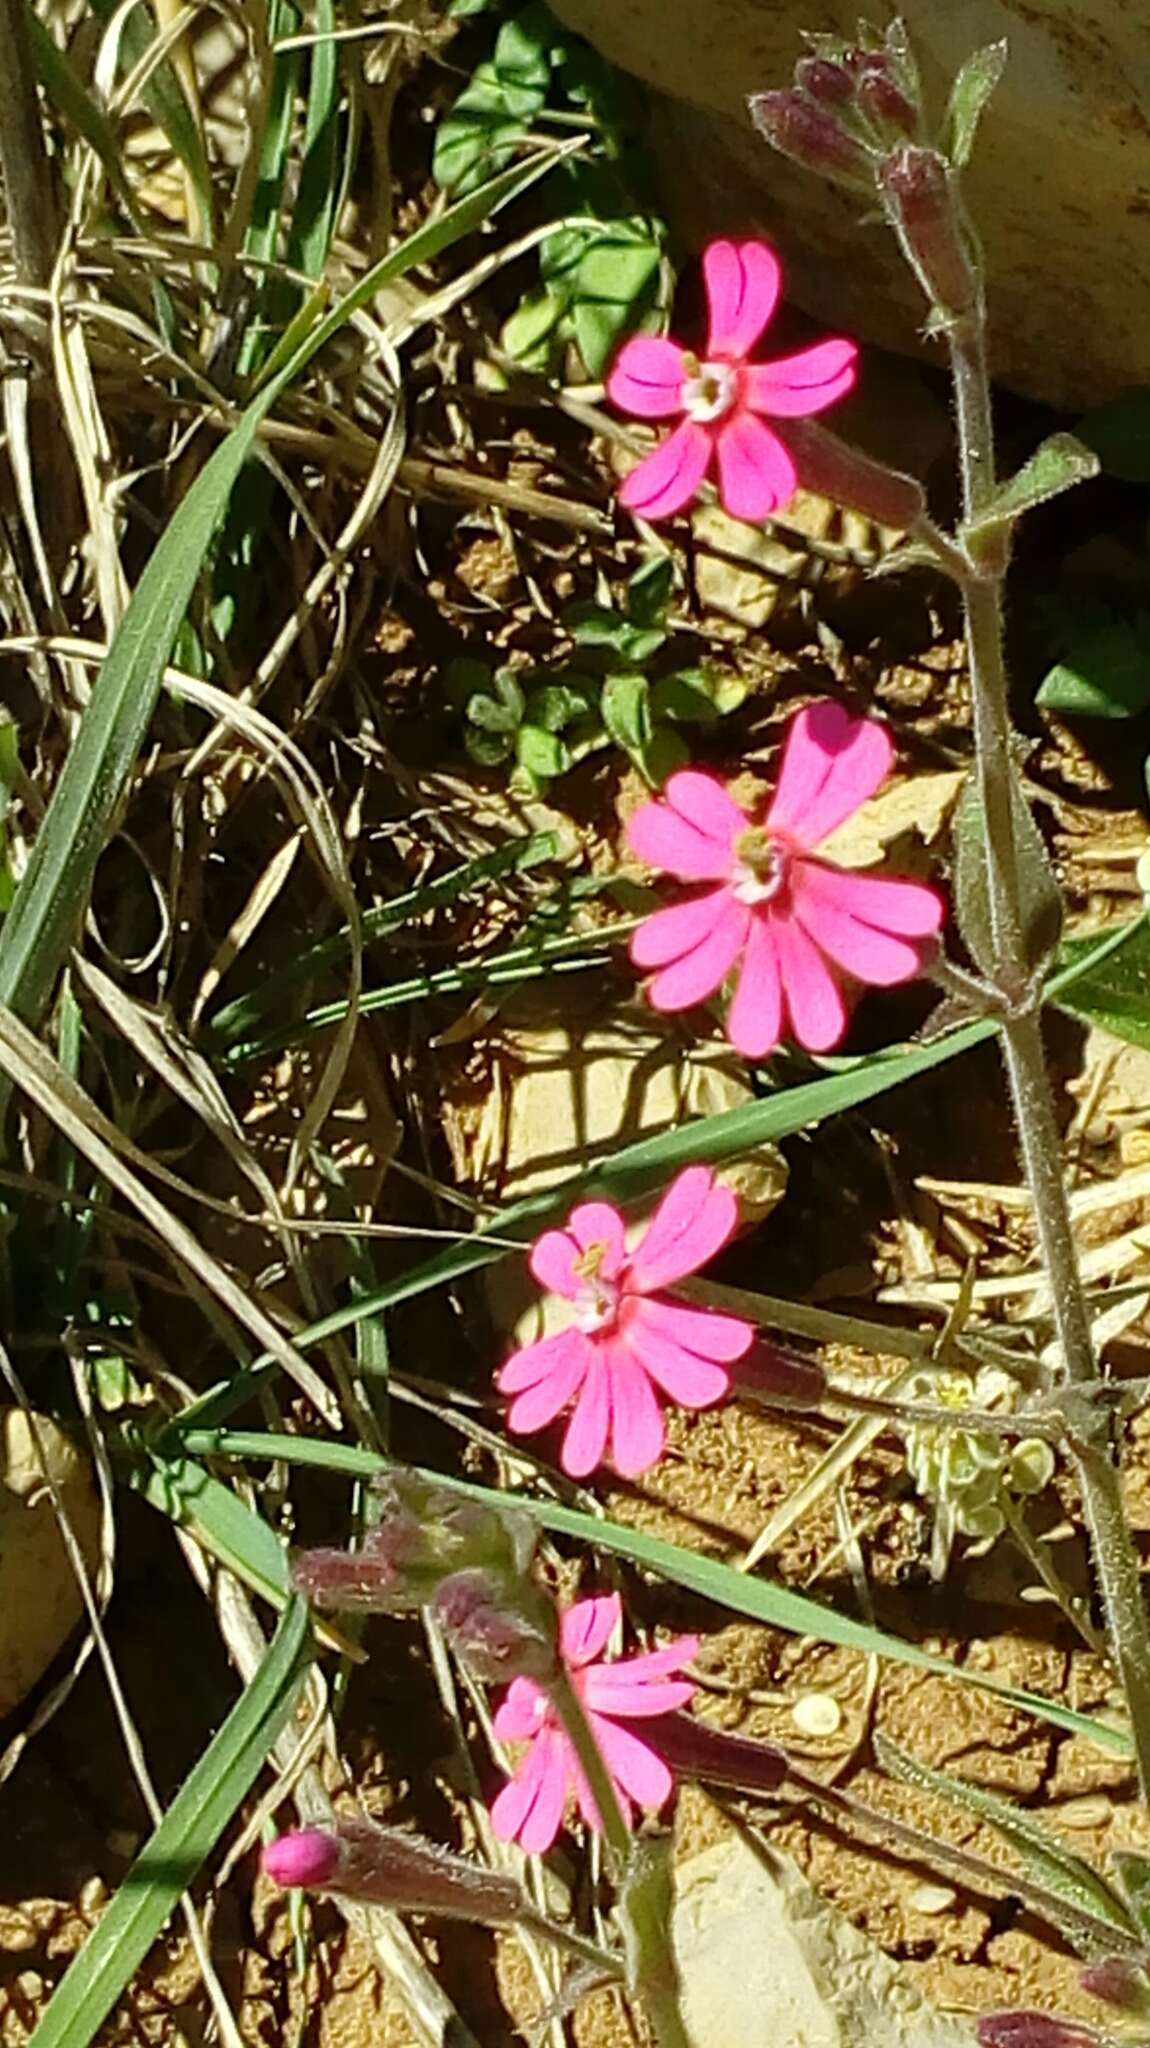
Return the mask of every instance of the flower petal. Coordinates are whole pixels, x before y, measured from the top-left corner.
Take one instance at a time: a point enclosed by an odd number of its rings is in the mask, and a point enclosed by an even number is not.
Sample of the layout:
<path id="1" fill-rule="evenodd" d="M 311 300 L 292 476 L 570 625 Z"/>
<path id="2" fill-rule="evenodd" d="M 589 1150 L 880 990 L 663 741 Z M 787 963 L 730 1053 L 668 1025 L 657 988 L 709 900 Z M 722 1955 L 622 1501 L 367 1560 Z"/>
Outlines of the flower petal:
<path id="1" fill-rule="evenodd" d="M 649 1329 L 636 1330 L 628 1335 L 629 1344 L 651 1379 L 663 1389 L 669 1399 L 685 1409 L 696 1410 L 713 1406 L 726 1397 L 730 1390 L 731 1374 L 721 1363 L 705 1359 L 661 1333 L 657 1335 Z"/>
<path id="2" fill-rule="evenodd" d="M 733 412 L 719 428 L 717 438 L 718 488 L 722 507 L 732 518 L 755 524 L 789 503 L 797 487 L 797 474 L 790 453 L 763 420 L 747 409 Z"/>
<path id="3" fill-rule="evenodd" d="M 564 1229 L 544 1232 L 536 1241 L 529 1256 L 529 1268 L 534 1278 L 547 1290 L 569 1300 L 577 1299 L 582 1281 L 573 1269 L 581 1249 L 568 1231 Z"/>
<path id="4" fill-rule="evenodd" d="M 605 1717 L 593 1713 L 590 1717 L 598 1746 L 612 1778 L 639 1806 L 652 1811 L 662 1807 L 673 1790 L 673 1776 L 662 1758 L 638 1737 Z"/>
<path id="5" fill-rule="evenodd" d="M 507 1413 L 507 1428 L 514 1434 L 530 1435 L 548 1426 L 568 1405 L 578 1392 L 595 1357 L 593 1340 L 580 1330 L 573 1328 L 557 1334 L 548 1369 L 530 1384 L 520 1388 Z M 500 1391 L 510 1391 L 501 1374 Z"/>
<path id="6" fill-rule="evenodd" d="M 794 1038 L 807 1049 L 816 1052 L 828 1050 L 840 1041 L 846 1029 L 846 1011 L 839 988 L 818 948 L 797 922 L 779 919 L 774 922 L 774 935 L 784 993 Z"/>
<path id="7" fill-rule="evenodd" d="M 771 918 L 760 913 L 752 916 L 741 970 L 726 1022 L 727 1038 L 745 1058 L 753 1060 L 764 1058 L 776 1048 L 781 1038 L 783 1010 L 780 974 Z"/>
<path id="8" fill-rule="evenodd" d="M 645 1679 L 631 1685 L 626 1682 L 630 1675 L 626 1663 L 598 1666 L 589 1674 L 585 1689 L 585 1703 L 589 1711 L 626 1719 L 657 1718 L 660 1714 L 676 1711 L 688 1704 L 698 1690 L 697 1683 L 688 1679 Z"/>
<path id="9" fill-rule="evenodd" d="M 534 1681 L 518 1676 L 513 1681 L 493 1716 L 493 1731 L 501 1742 L 534 1740 L 542 1724 L 542 1718 L 537 1710 L 539 1701 L 544 1698 L 540 1687 Z"/>
<path id="10" fill-rule="evenodd" d="M 692 500 L 705 476 L 710 462 L 712 439 L 705 426 L 687 418 L 650 454 L 641 460 L 626 476 L 619 489 L 619 502 L 639 517 L 654 520 L 671 516 Z"/>
<path id="11" fill-rule="evenodd" d="M 923 944 L 888 933 L 855 918 L 837 901 L 831 888 L 812 892 L 803 886 L 803 863 L 797 863 L 791 899 L 794 915 L 821 951 L 860 983 L 883 987 L 893 986 L 912 979 L 922 970 Z"/>
<path id="12" fill-rule="evenodd" d="M 601 1680 L 606 1676 L 614 1683 L 625 1684 L 636 1689 L 645 1689 L 652 1679 L 663 1679 L 681 1672 L 697 1655 L 701 1645 L 701 1637 L 692 1635 L 677 1637 L 660 1649 L 623 1658 L 609 1665 L 601 1665 L 588 1674 L 585 1683 L 585 1702 L 594 1709 L 599 1707 L 599 1688 Z"/>
<path id="13" fill-rule="evenodd" d="M 581 1339 L 585 1345 L 588 1341 L 586 1334 L 573 1327 L 555 1332 L 510 1354 L 497 1375 L 496 1384 L 501 1393 L 518 1393 L 549 1379 L 556 1373 L 565 1369 L 565 1355 L 571 1348 L 571 1338 Z"/>
<path id="14" fill-rule="evenodd" d="M 693 950 L 711 931 L 724 890 L 710 890 L 701 895 L 653 913 L 631 935 L 629 953 L 632 963 L 643 970 L 664 965 Z"/>
<path id="15" fill-rule="evenodd" d="M 594 1248 L 602 1247 L 598 1271 L 607 1280 L 615 1280 L 626 1257 L 625 1225 L 620 1213 L 612 1204 L 599 1201 L 580 1204 L 570 1212 L 566 1226 L 578 1245 L 581 1257 Z"/>
<path id="16" fill-rule="evenodd" d="M 627 1335 L 637 1328 L 659 1341 L 668 1342 L 704 1360 L 714 1361 L 725 1366 L 743 1358 L 751 1348 L 755 1338 L 755 1325 L 740 1317 L 709 1309 L 689 1306 L 679 1300 L 643 1299 L 627 1326 Z"/>
<path id="17" fill-rule="evenodd" d="M 586 1477 L 602 1462 L 610 1423 L 610 1388 L 605 1360 L 599 1347 L 589 1345 L 590 1354 L 582 1387 L 563 1442 L 560 1460 L 563 1470 L 571 1477 Z"/>
<path id="18" fill-rule="evenodd" d="M 683 411 L 682 388 L 686 374 L 683 349 L 672 340 L 647 336 L 635 336 L 625 344 L 616 358 L 606 382 L 607 397 L 621 410 L 641 419 L 664 418 Z"/>
<path id="19" fill-rule="evenodd" d="M 709 313 L 709 332 L 706 355 L 744 360 L 773 316 L 781 285 L 781 271 L 777 260 L 767 244 L 756 241 L 736 243 L 720 239 L 708 247 L 702 260 Z"/>
<path id="20" fill-rule="evenodd" d="M 731 870 L 730 850 L 699 829 L 660 798 L 640 805 L 627 821 L 626 834 L 629 847 L 638 857 L 652 867 L 664 870 L 682 881 L 727 881 Z"/>
<path id="21" fill-rule="evenodd" d="M 624 1478 L 634 1478 L 651 1469 L 661 1458 L 665 1443 L 665 1428 L 661 1409 L 642 1363 L 617 1337 L 607 1348 L 607 1361 L 611 1384 L 612 1429 L 611 1460 L 616 1471 Z"/>
<path id="22" fill-rule="evenodd" d="M 733 896 L 725 892 L 710 932 L 704 940 L 688 954 L 661 970 L 650 984 L 648 998 L 654 1008 L 666 1012 L 692 1007 L 719 988 L 743 948 L 750 919 L 749 908 L 736 902 Z"/>
<path id="23" fill-rule="evenodd" d="M 845 338 L 836 338 L 775 361 L 747 366 L 743 384 L 744 403 L 752 410 L 779 417 L 800 417 L 820 412 L 850 391 L 856 379 L 857 345 Z"/>
<path id="24" fill-rule="evenodd" d="M 737 1201 L 728 1187 L 716 1185 L 711 1169 L 695 1165 L 682 1171 L 666 1190 L 630 1260 L 627 1288 L 647 1294 L 689 1275 L 710 1260 L 732 1236 L 738 1220 Z"/>
<path id="25" fill-rule="evenodd" d="M 833 902 L 835 908 L 876 929 L 906 937 L 922 938 L 933 935 L 940 929 L 946 910 L 938 891 L 926 884 L 898 878 L 840 870 L 814 860 L 796 864 L 796 881 L 801 874 L 802 895 Z"/>
<path id="26" fill-rule="evenodd" d="M 775 797 L 765 820 L 766 828 L 785 832 L 805 849 L 816 847 L 873 795 L 888 775 L 894 752 L 888 729 L 874 720 L 853 718 L 838 704 L 826 698 L 800 711 L 790 727 Z"/>
<path id="27" fill-rule="evenodd" d="M 562 1820 L 569 1788 L 569 1752 L 566 1740 L 557 1729 L 545 1728 L 535 1739 L 528 1754 L 508 1786 L 504 1787 L 491 1806 L 492 1827 L 499 1840 L 517 1839 L 526 1853 L 543 1854 L 553 1845 Z"/>
<path id="28" fill-rule="evenodd" d="M 722 845 L 729 858 L 733 858 L 735 844 L 751 823 L 750 817 L 734 799 L 727 788 L 717 777 L 698 770 L 688 768 L 677 771 L 669 777 L 663 792 L 665 800 L 693 828 Z"/>
<path id="29" fill-rule="evenodd" d="M 570 1669 L 580 1669 L 601 1655 L 622 1618 L 622 1602 L 618 1594 L 586 1598 L 576 1602 L 563 1613 L 560 1624 L 560 1646 L 564 1662 Z"/>

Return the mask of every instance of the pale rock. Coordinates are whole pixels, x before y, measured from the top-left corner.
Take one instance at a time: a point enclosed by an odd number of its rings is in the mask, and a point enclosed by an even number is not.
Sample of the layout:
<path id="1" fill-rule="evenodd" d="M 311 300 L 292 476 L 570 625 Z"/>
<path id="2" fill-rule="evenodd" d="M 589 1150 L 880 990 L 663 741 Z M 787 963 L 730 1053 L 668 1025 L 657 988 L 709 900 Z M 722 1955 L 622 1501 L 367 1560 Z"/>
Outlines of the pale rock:
<path id="1" fill-rule="evenodd" d="M 37 1414 L 30 1421 L 21 1409 L 0 1410 L 0 1717 L 10 1714 L 21 1702 L 74 1632 L 83 1615 L 82 1598 L 67 1553 L 44 1468 L 52 1477 L 90 1570 L 96 1567 L 100 1545 L 100 1507 L 90 1461 L 52 1419 Z"/>

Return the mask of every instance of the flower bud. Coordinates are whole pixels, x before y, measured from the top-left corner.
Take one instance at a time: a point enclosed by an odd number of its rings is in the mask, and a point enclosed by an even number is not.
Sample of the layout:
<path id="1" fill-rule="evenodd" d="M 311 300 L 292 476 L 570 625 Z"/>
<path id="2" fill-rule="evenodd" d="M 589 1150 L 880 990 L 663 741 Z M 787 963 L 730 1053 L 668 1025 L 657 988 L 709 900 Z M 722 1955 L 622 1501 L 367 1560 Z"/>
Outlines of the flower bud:
<path id="1" fill-rule="evenodd" d="M 452 1646 L 477 1680 L 484 1683 L 505 1683 L 518 1676 L 544 1681 L 553 1675 L 557 1667 L 557 1627 L 554 1606 L 527 1579 L 507 1581 L 481 1569 L 454 1573 L 442 1582 L 432 1603 L 432 1612 Z"/>
<path id="2" fill-rule="evenodd" d="M 1125 1957 L 1115 1956 L 1084 1966 L 1079 1973 L 1079 1981 L 1082 1988 L 1094 1997 L 1123 2011 L 1146 2015 L 1150 2010 L 1150 1983 L 1146 1970 Z"/>
<path id="3" fill-rule="evenodd" d="M 509 1588 L 525 1580 L 537 1537 L 530 1516 L 513 1509 L 499 1510 L 423 1479 L 418 1473 L 397 1466 L 384 1474 L 374 1489 L 380 1516 L 358 1553 L 323 1548 L 299 1553 L 292 1565 L 292 1585 L 323 1610 L 398 1613 L 408 1612 L 432 1602 L 444 1579 L 461 1570 L 486 1571 Z"/>
<path id="4" fill-rule="evenodd" d="M 714 1729 L 683 1711 L 654 1717 L 644 1723 L 643 1738 L 670 1767 L 676 1777 L 686 1777 L 744 1792 L 772 1795 L 784 1784 L 788 1774 L 787 1756 L 776 1746 Z"/>
<path id="5" fill-rule="evenodd" d="M 311 1828 L 283 1835 L 263 1852 L 263 1870 L 279 1885 L 339 1894 L 405 1911 L 422 1912 L 492 1925 L 511 1925 L 524 1911 L 524 1899 L 516 1880 L 458 1858 L 421 1838 L 362 1819 L 340 1819 L 327 1828 Z"/>
<path id="6" fill-rule="evenodd" d="M 819 1409 L 826 1394 L 826 1376 L 819 1364 L 796 1353 L 782 1350 L 760 1336 L 734 1368 L 736 1389 L 767 1404 L 800 1411 Z"/>
<path id="7" fill-rule="evenodd" d="M 334 1548 L 318 1548 L 300 1553 L 291 1561 L 290 1574 L 293 1588 L 322 1612 L 404 1613 L 411 1608 L 409 1584 L 394 1565 L 368 1547 L 354 1554 Z"/>
<path id="8" fill-rule="evenodd" d="M 792 91 L 775 91 L 751 96 L 747 102 L 753 123 L 772 147 L 811 170 L 832 180 L 872 192 L 876 176 L 870 152 L 853 136 L 829 108 Z"/>
<path id="9" fill-rule="evenodd" d="M 854 86 L 849 70 L 839 63 L 817 56 L 800 59 L 795 70 L 795 86 L 814 100 L 835 103 L 845 103 L 853 98 Z"/>
<path id="10" fill-rule="evenodd" d="M 932 305 L 951 317 L 959 317 L 975 308 L 979 284 L 968 251 L 955 184 L 945 159 L 937 151 L 908 145 L 893 152 L 882 161 L 878 179 L 885 209 Z"/>
<path id="11" fill-rule="evenodd" d="M 919 132 L 919 121 L 916 108 L 890 76 L 884 64 L 882 68 L 865 68 L 859 81 L 856 96 L 858 107 L 880 131 L 889 130 L 896 136 L 914 140 Z"/>
<path id="12" fill-rule="evenodd" d="M 927 511 L 925 493 L 917 480 L 870 458 L 809 418 L 772 421 L 772 428 L 789 446 L 806 489 L 859 512 L 895 532 L 911 532 Z"/>
<path id="13" fill-rule="evenodd" d="M 988 2015 L 979 2020 L 977 2030 L 979 2048 L 1101 2048 L 1102 2037 L 1094 2030 L 1040 2011 L 1019 2011 Z"/>

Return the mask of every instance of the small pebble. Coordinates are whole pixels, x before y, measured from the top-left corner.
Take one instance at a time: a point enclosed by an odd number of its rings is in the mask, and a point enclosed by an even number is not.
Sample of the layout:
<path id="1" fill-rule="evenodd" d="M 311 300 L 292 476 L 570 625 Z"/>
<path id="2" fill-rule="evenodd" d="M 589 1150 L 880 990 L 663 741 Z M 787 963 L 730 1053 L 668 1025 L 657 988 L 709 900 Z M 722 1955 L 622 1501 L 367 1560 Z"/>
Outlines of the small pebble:
<path id="1" fill-rule="evenodd" d="M 836 1735 L 842 1724 L 842 1710 L 838 1701 L 830 1694 L 812 1692 L 801 1695 L 790 1711 L 792 1722 L 799 1732 L 810 1737 L 826 1737 Z"/>
<path id="2" fill-rule="evenodd" d="M 1112 1816 L 1113 1809 L 1110 1800 L 1101 1795 L 1089 1795 L 1069 1800 L 1057 1809 L 1054 1818 L 1071 1829 L 1086 1829 L 1104 1825 Z"/>
<path id="3" fill-rule="evenodd" d="M 956 1904 L 957 1894 L 953 1888 L 943 1885 L 922 1884 L 912 1892 L 909 1902 L 914 1910 L 927 1915 L 939 1915 L 949 1911 Z"/>

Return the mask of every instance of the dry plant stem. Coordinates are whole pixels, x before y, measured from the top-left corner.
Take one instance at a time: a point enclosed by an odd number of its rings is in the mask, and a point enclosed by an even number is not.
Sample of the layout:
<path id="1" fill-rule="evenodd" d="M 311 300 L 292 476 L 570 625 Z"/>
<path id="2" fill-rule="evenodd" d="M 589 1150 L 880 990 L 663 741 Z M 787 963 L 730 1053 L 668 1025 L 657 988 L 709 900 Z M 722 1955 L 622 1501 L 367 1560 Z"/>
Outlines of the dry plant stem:
<path id="1" fill-rule="evenodd" d="M 40 120 L 35 81 L 25 26 L 23 0 L 0 0 L 0 46 L 6 54 L 4 89 L 0 96 L 0 164 L 17 281 L 43 289 L 48 286 L 53 270 L 57 232 L 55 193 Z"/>
<path id="2" fill-rule="evenodd" d="M 602 1824 L 603 1833 L 620 1877 L 626 1871 L 632 1858 L 633 1840 L 582 1704 L 564 1667 L 546 1682 L 550 1701 L 572 1746 Z M 659 2048 L 691 2048 L 678 2010 L 677 1977 L 668 1919 L 657 1924 L 646 1916 L 642 1928 L 640 1977 L 634 1986 Z"/>
<path id="3" fill-rule="evenodd" d="M 998 986 L 1009 1007 L 1002 1028 L 1004 1055 L 1061 1355 L 1060 1383 L 1080 1384 L 1096 1379 L 1094 1344 L 1062 1170 L 1061 1149 L 1037 1006 L 1020 913 L 1020 876 L 1014 823 L 1015 797 L 1002 631 L 1004 564 L 997 574 L 970 573 L 963 587 L 979 781 L 986 827 L 988 890 Z M 1129 1712 L 1141 1793 L 1150 1802 L 1150 1638 L 1137 1559 L 1125 1513 L 1111 1421 L 1092 1404 L 1083 1404 L 1067 1443 L 1078 1475 L 1111 1646 Z M 993 431 L 982 306 L 950 327 L 948 335 L 955 391 L 965 515 L 968 520 L 987 508 L 995 489 Z"/>

